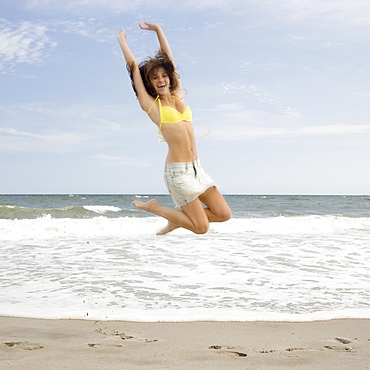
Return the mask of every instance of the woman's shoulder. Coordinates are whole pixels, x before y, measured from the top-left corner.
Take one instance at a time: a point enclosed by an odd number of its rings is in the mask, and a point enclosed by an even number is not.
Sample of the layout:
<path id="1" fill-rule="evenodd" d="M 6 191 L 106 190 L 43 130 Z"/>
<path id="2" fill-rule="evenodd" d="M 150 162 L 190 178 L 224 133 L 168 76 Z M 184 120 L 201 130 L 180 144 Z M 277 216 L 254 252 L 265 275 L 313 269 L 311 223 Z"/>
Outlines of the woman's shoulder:
<path id="1" fill-rule="evenodd" d="M 172 92 L 172 96 L 173 96 L 178 99 L 184 102 L 185 100 L 185 96 L 188 92 L 188 90 L 186 89 L 185 89 L 182 88 L 178 89 Z"/>

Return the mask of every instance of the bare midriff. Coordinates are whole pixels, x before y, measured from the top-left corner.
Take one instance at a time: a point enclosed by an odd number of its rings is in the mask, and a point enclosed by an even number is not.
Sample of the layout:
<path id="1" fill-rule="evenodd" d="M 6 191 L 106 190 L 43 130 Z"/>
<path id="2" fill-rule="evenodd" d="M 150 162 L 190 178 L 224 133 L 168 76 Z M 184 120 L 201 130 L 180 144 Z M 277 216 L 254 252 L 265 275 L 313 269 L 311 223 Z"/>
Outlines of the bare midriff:
<path id="1" fill-rule="evenodd" d="M 193 127 L 192 122 L 183 121 L 175 124 L 162 124 L 162 134 L 168 145 L 168 152 L 166 160 L 166 163 L 176 163 L 191 162 L 197 159 L 197 154 Z"/>

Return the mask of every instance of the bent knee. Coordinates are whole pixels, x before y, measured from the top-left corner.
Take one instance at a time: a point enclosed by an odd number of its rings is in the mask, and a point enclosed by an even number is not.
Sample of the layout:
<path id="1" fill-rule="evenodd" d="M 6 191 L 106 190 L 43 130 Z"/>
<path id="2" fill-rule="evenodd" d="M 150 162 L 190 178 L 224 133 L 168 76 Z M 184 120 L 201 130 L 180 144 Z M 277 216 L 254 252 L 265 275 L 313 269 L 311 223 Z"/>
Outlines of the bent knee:
<path id="1" fill-rule="evenodd" d="M 227 221 L 231 219 L 232 218 L 232 214 L 231 210 L 227 210 L 229 211 L 225 212 L 223 216 L 224 216 L 224 217 L 223 221 Z"/>
<path id="2" fill-rule="evenodd" d="M 195 228 L 194 233 L 199 234 L 204 234 L 208 232 L 209 228 L 209 223 L 203 223 L 205 224 L 200 224 Z"/>
<path id="3" fill-rule="evenodd" d="M 228 210 L 225 210 L 217 214 L 219 222 L 223 222 L 227 221 L 232 218 L 232 213 L 230 209 L 226 209 Z"/>

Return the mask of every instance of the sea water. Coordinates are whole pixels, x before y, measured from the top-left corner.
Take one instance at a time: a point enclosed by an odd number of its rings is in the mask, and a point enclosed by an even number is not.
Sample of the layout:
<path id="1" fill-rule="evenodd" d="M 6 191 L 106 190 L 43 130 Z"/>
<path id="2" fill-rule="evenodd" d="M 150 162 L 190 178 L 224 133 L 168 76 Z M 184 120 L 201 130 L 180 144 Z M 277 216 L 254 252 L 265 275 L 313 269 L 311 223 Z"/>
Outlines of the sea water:
<path id="1" fill-rule="evenodd" d="M 0 199 L 0 315 L 42 318 L 78 318 L 100 320 L 158 321 L 235 320 L 304 321 L 339 318 L 370 318 L 370 196 L 280 196 L 232 195 L 226 196 L 234 217 L 225 223 L 214 223 L 207 234 L 199 236 L 181 228 L 165 236 L 156 236 L 156 232 L 166 225 L 165 220 L 134 208 L 131 202 L 136 199 L 149 200 L 151 195 L 2 195 Z M 173 206 L 169 196 L 155 196 L 164 205 Z"/>

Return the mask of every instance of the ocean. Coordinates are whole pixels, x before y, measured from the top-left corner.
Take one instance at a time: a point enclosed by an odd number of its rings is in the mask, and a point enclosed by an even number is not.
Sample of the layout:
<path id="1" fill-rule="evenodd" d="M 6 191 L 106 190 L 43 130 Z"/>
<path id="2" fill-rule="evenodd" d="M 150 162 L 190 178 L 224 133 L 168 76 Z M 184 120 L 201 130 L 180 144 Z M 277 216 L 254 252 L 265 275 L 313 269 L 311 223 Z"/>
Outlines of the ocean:
<path id="1" fill-rule="evenodd" d="M 221 321 L 306 321 L 342 318 L 370 318 L 370 196 L 244 195 L 225 195 L 234 217 L 225 223 L 213 223 L 206 235 L 196 235 L 181 228 L 168 235 L 156 236 L 156 232 L 166 225 L 165 220 L 137 209 L 131 205 L 134 199 L 149 200 L 153 195 L 72 195 L 0 195 L 0 315 L 37 318 L 140 321 L 193 321 L 198 320 Z M 173 207 L 172 200 L 167 195 L 157 195 L 158 202 Z"/>

